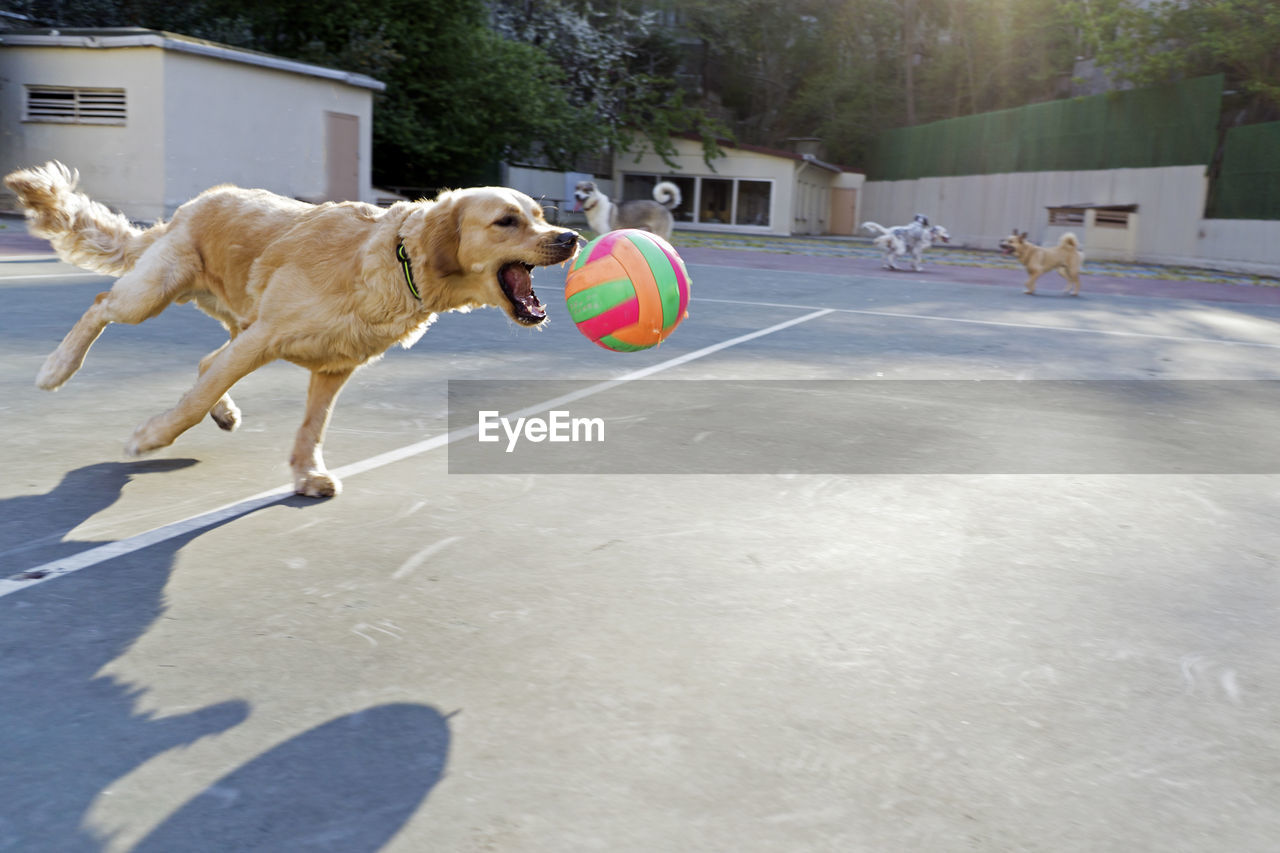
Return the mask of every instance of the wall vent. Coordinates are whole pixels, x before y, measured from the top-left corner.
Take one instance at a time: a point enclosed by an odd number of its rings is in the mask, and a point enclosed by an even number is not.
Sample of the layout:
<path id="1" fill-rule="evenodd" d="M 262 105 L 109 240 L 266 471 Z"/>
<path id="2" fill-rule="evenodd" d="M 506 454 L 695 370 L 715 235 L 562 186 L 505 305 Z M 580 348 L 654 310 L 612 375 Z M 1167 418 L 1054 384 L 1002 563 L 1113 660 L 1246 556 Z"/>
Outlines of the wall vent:
<path id="1" fill-rule="evenodd" d="M 30 122 L 39 122 L 123 126 L 126 122 L 126 103 L 125 90 L 121 88 L 95 88 L 27 85 L 26 90 L 26 112 L 24 120 Z"/>

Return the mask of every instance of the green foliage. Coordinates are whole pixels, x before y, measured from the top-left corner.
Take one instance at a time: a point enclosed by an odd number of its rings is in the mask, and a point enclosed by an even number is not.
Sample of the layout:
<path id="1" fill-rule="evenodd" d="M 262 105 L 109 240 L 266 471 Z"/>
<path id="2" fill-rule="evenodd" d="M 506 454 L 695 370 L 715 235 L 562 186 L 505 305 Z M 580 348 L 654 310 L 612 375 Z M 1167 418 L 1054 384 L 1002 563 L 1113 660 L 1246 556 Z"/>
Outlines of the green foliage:
<path id="1" fill-rule="evenodd" d="M 640 140 L 670 156 L 672 134 L 693 133 L 702 139 L 708 158 L 718 153 L 716 139 L 732 135 L 744 142 L 783 148 L 792 137 L 820 137 L 826 144 L 826 159 L 857 166 L 866 162 L 873 140 L 886 129 L 1005 109 L 1068 96 L 1076 56 L 1092 57 L 1114 80 L 1142 86 L 1225 72 L 1238 123 L 1280 118 L 1280 3 L 1275 0 L 616 0 L 160 0 L 12 0 L 9 8 L 67 25 L 92 26 L 135 24 L 180 32 L 368 74 L 389 85 L 375 103 L 375 170 L 379 182 L 425 187 L 468 180 L 476 166 L 527 155 L 564 167 L 583 154 L 627 149 Z"/>
<path id="2" fill-rule="evenodd" d="M 1193 3 L 1164 0 L 1143 5 L 1130 0 L 1095 0 L 1096 7 L 1086 17 L 1077 9 L 1077 17 L 1085 20 L 1099 60 L 1111 69 L 1116 77 L 1142 86 L 1217 72 L 1226 73 L 1229 87 L 1239 92 L 1247 120 L 1256 121 L 1280 117 L 1280 5 L 1273 0 L 1199 0 Z"/>
<path id="3" fill-rule="evenodd" d="M 789 138 L 817 136 L 825 141 L 829 159 L 851 164 L 864 163 L 872 141 L 883 129 L 1046 100 L 1061 95 L 1075 55 L 1077 35 L 1058 0 L 799 0 L 787 4 L 756 0 L 690 0 L 684 5 L 686 26 L 708 44 L 711 87 L 720 94 L 739 136 L 751 142 L 780 146 Z"/>
<path id="4" fill-rule="evenodd" d="M 648 137 L 660 153 L 671 153 L 670 134 L 691 131 L 700 133 L 710 151 L 722 129 L 686 100 L 673 79 L 679 54 L 648 17 L 618 9 L 608 16 L 587 5 L 547 0 L 487 3 L 483 0 L 190 0 L 18 0 L 9 7 L 50 25 L 91 27 L 133 25 L 166 30 L 369 75 L 388 84 L 385 93 L 376 96 L 374 112 L 374 180 L 383 184 L 424 189 L 494 180 L 501 160 L 536 155 L 564 167 L 580 156 Z M 525 21 L 519 33 L 502 26 L 504 19 Z"/>
<path id="5" fill-rule="evenodd" d="M 691 133 L 701 137 L 708 160 L 720 152 L 715 140 L 728 132 L 696 105 L 690 104 L 676 79 L 684 57 L 669 32 L 659 27 L 655 11 L 632 12 L 619 3 L 607 12 L 597 10 L 592 4 L 570 0 L 492 0 L 494 29 L 505 38 L 543 51 L 563 73 L 566 98 L 583 120 L 572 135 L 547 140 L 542 152 L 553 165 L 567 167 L 578 154 L 606 149 L 627 150 L 642 138 L 669 163 L 674 150 L 672 134 Z"/>
<path id="6" fill-rule="evenodd" d="M 493 175 L 482 171 L 507 158 L 526 156 L 541 146 L 569 158 L 594 142 L 586 117 L 570 105 L 561 84 L 562 72 L 534 47 L 508 41 L 483 28 L 457 35 L 459 49 L 441 50 L 444 39 L 435 39 L 430 46 L 408 56 L 398 65 L 397 86 L 389 87 L 377 110 L 375 126 L 375 178 L 400 185 L 426 186 L 473 184 Z"/>

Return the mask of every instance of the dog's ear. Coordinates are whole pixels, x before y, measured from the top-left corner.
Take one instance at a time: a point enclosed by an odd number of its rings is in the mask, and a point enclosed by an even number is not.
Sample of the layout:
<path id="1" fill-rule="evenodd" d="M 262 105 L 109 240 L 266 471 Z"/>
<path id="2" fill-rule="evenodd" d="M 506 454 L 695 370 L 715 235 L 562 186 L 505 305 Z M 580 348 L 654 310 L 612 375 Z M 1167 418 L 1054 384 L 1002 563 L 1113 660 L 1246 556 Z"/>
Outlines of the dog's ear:
<path id="1" fill-rule="evenodd" d="M 433 275 L 439 277 L 461 274 L 463 270 L 458 256 L 460 249 L 460 201 L 455 198 L 440 196 L 432 205 L 424 217 L 424 227 L 421 234 L 421 251 Z"/>
<path id="2" fill-rule="evenodd" d="M 1028 237 L 1028 232 L 1024 231 L 1020 234 L 1021 239 L 1026 240 Z"/>

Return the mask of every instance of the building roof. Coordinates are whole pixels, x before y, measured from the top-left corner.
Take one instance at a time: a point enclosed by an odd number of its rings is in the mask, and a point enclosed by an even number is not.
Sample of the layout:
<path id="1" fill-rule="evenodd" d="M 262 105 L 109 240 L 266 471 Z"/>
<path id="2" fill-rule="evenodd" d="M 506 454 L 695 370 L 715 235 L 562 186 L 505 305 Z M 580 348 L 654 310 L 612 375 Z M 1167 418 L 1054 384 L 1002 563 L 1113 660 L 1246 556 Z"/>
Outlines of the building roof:
<path id="1" fill-rule="evenodd" d="M 845 171 L 841 166 L 823 161 L 812 154 L 746 143 L 730 142 L 726 140 L 717 140 L 722 147 L 731 148 L 807 163 L 823 169 L 838 173 Z"/>
<path id="2" fill-rule="evenodd" d="M 0 46 L 65 47 L 97 49 L 152 47 L 337 81 L 353 86 L 380 92 L 387 88 L 384 83 L 366 75 L 302 62 L 282 57 L 163 31 L 132 27 L 89 29 L 19 29 L 0 33 Z"/>
<path id="3" fill-rule="evenodd" d="M 733 141 L 719 137 L 716 141 L 721 148 L 734 149 L 806 163 L 837 173 L 848 173 L 861 174 L 862 170 L 842 166 L 824 161 L 809 153 L 800 153 L 796 151 Z M 681 133 L 677 136 L 694 141 L 701 141 L 701 137 L 693 133 Z"/>

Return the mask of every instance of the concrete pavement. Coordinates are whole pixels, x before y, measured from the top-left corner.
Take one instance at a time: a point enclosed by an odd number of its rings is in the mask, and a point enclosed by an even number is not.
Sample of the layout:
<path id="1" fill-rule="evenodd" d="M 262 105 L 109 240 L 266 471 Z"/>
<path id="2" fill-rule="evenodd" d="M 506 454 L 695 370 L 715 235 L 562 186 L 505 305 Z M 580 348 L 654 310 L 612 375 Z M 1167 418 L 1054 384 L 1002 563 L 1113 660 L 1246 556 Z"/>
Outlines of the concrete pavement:
<path id="1" fill-rule="evenodd" d="M 1040 474 L 840 473 L 643 474 L 451 474 L 447 388 L 459 378 L 512 384 L 512 408 L 549 399 L 526 380 L 618 381 L 570 404 L 576 414 L 608 413 L 612 428 L 684 418 L 697 401 L 637 397 L 635 374 L 704 383 L 857 380 L 941 381 L 1010 380 L 1280 381 L 1280 307 L 1232 300 L 1107 291 L 1086 276 L 1084 299 L 1019 296 L 1017 271 L 882 273 L 862 262 L 688 248 L 695 293 L 689 320 L 659 349 L 625 356 L 590 346 L 563 316 L 559 270 L 540 271 L 536 285 L 554 316 L 545 332 L 516 330 L 495 310 L 443 317 L 418 344 L 360 372 L 339 400 L 325 456 L 346 470 L 344 495 L 322 503 L 274 496 L 301 412 L 306 373 L 272 364 L 236 386 L 246 424 L 232 436 L 205 422 L 147 461 L 123 460 L 119 449 L 136 423 L 176 401 L 222 330 L 186 305 L 137 327 L 110 327 L 67 387 L 51 395 L 30 384 L 42 359 L 107 281 L 44 260 L 0 264 L 0 438 L 0 776 L 0 850 L 226 850 L 441 851 L 1271 851 L 1280 828 L 1274 781 L 1280 768 L 1280 640 L 1276 637 L 1279 480 L 1264 464 L 1217 473 L 1060 474 L 1049 448 Z M 971 429 L 981 448 L 1029 441 L 1026 421 L 926 396 L 903 400 L 913 430 Z M 742 449 L 747 417 L 787 417 L 785 405 L 760 414 L 743 399 L 677 442 Z M 810 447 L 817 458 L 870 426 L 869 413 L 838 398 L 802 410 L 832 435 Z M 1182 426 L 1214 423 L 1213 399 L 1188 397 L 1155 410 Z M 1142 441 L 1122 414 L 1069 420 L 1107 441 Z"/>

